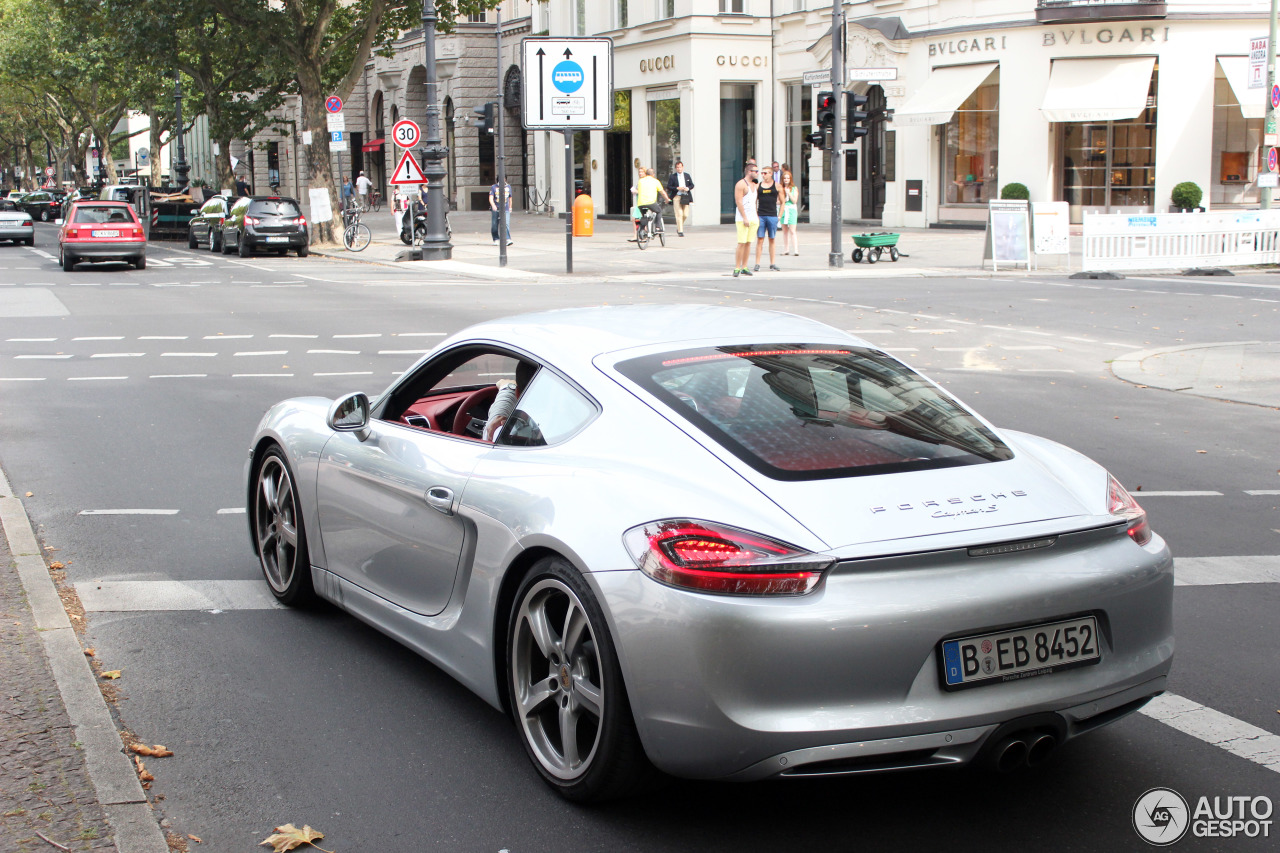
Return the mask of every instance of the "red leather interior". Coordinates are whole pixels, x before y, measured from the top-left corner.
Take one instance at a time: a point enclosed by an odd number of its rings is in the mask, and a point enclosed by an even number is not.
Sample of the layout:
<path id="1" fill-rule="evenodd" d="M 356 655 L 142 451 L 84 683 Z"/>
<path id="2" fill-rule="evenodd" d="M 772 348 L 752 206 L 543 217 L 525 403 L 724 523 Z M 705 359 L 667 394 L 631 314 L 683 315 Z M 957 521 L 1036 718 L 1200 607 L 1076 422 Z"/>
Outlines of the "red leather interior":
<path id="1" fill-rule="evenodd" d="M 415 415 L 426 418 L 432 430 L 448 432 L 452 427 L 458 404 L 472 393 L 469 389 L 421 398 L 406 409 L 399 419 L 404 423 L 422 428 L 420 425 L 410 424 L 406 417 Z"/>

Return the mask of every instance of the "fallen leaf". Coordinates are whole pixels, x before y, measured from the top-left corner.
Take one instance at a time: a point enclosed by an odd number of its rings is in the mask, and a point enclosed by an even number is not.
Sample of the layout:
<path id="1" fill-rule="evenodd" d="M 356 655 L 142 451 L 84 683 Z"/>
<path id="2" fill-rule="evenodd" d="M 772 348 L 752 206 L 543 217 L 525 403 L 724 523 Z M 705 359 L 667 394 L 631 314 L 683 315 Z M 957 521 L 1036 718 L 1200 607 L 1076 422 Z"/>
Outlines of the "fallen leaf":
<path id="1" fill-rule="evenodd" d="M 96 653 L 96 648 L 87 648 L 83 650 L 86 657 L 94 657 Z"/>
<path id="2" fill-rule="evenodd" d="M 202 843 L 202 839 L 198 836 L 191 834 L 187 834 L 187 838 L 197 843 Z"/>
<path id="3" fill-rule="evenodd" d="M 1196 453 L 1199 454 L 1207 454 L 1207 450 L 1197 450 Z"/>
<path id="4" fill-rule="evenodd" d="M 135 755 L 135 763 L 140 781 L 147 782 L 154 781 L 154 776 L 146 768 L 145 763 L 141 761 L 142 760 Z"/>
<path id="5" fill-rule="evenodd" d="M 29 491 L 25 493 L 26 498 L 27 497 L 32 497 L 33 495 L 33 493 Z"/>
<path id="6" fill-rule="evenodd" d="M 310 844 L 314 846 L 313 842 L 324 838 L 324 834 L 314 830 L 308 825 L 304 825 L 300 830 L 291 823 L 274 828 L 273 834 L 260 843 L 260 846 L 271 846 L 275 853 L 286 853 L 304 844 Z"/>
<path id="7" fill-rule="evenodd" d="M 109 680 L 114 680 L 121 677 L 121 670 L 109 670 L 111 671 L 106 671 L 101 674 L 101 678 Z"/>
<path id="8" fill-rule="evenodd" d="M 52 570 L 60 570 L 65 569 L 65 565 L 59 561 L 55 561 L 50 564 L 49 568 Z"/>
<path id="9" fill-rule="evenodd" d="M 150 757 L 168 757 L 173 755 L 173 752 L 169 750 L 163 745 L 146 746 L 145 744 L 135 743 L 129 746 L 130 751 Z"/>

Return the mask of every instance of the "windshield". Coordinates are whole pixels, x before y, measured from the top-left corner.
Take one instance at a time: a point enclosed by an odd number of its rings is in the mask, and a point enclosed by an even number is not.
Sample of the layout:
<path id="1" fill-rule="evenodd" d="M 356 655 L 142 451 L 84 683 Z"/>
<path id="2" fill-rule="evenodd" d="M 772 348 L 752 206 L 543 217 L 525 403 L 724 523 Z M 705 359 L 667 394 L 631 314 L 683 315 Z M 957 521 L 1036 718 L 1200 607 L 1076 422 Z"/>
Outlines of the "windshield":
<path id="1" fill-rule="evenodd" d="M 633 359 L 616 365 L 621 372 L 751 466 L 774 479 L 793 480 L 856 476 L 974 464 L 1011 459 L 1013 454 L 988 427 L 921 376 L 885 354 L 866 348 L 799 344 L 772 344 L 692 349 Z"/>
<path id="2" fill-rule="evenodd" d="M 133 222 L 130 208 L 117 205 L 108 206 L 88 205 L 80 205 L 75 208 L 76 212 L 74 222 L 79 223 L 99 224 L 103 223 L 128 224 Z"/>
<path id="3" fill-rule="evenodd" d="M 259 201 L 253 202 L 250 208 L 250 214 L 262 216 L 273 216 L 296 217 L 302 215 L 293 200 L 281 199 L 279 200 Z"/>

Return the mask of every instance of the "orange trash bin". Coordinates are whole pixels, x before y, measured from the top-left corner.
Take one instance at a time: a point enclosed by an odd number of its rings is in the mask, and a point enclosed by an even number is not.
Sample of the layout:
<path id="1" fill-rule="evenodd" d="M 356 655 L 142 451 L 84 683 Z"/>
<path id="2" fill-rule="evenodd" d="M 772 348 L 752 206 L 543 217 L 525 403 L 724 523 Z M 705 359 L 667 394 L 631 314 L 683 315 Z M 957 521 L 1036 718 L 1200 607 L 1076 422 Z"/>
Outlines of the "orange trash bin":
<path id="1" fill-rule="evenodd" d="M 580 194 L 573 203 L 573 236 L 593 236 L 594 222 L 594 209 L 591 197 L 586 194 Z"/>

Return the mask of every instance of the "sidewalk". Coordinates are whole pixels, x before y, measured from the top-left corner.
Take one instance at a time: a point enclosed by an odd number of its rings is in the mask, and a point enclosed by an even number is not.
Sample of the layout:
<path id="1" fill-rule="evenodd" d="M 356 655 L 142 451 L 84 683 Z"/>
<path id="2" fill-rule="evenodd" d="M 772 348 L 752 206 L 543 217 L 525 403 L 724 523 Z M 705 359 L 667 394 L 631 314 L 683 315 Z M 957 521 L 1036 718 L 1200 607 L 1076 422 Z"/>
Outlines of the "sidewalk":
<path id="1" fill-rule="evenodd" d="M 1191 345 L 1133 352 L 1115 360 L 1111 366 L 1115 376 L 1133 384 L 1209 398 L 1276 408 L 1280 408 L 1280 341 L 1247 341 Z"/>
<path id="2" fill-rule="evenodd" d="M 829 268 L 830 230 L 825 223 L 799 225 L 799 256 L 783 255 L 781 236 L 776 242 L 778 272 L 769 271 L 768 243 L 762 249 L 760 278 L 818 278 L 992 276 L 991 264 L 982 262 L 985 233 L 980 230 L 936 229 L 901 229 L 848 225 L 842 230 L 844 268 Z M 486 212 L 451 212 L 453 254 L 450 261 L 396 262 L 397 256 L 408 249 L 399 239 L 394 215 L 386 209 L 363 216 L 373 233 L 373 241 L 362 253 L 350 252 L 341 247 L 312 249 L 318 254 L 364 262 L 392 264 L 419 275 L 430 272 L 433 278 L 493 278 L 529 280 L 565 275 L 565 220 L 544 215 L 513 212 L 511 222 L 513 245 L 509 246 L 507 268 L 499 268 L 499 247 L 490 237 L 490 215 Z M 611 279 L 642 275 L 649 281 L 715 273 L 731 279 L 736 239 L 734 224 L 700 225 L 695 219 L 683 238 L 676 235 L 674 225 L 668 222 L 666 247 L 653 242 L 642 252 L 631 239 L 634 233 L 629 220 L 595 220 L 593 236 L 573 238 L 573 276 Z M 855 233 L 892 230 L 901 235 L 898 245 L 903 257 L 893 263 L 886 252 L 877 264 L 851 262 Z M 1040 272 L 1069 273 L 1068 259 L 1080 257 L 1079 237 L 1073 237 L 1073 255 L 1041 257 Z M 1028 274 L 1024 268 L 1005 267 L 998 274 Z M 751 266 L 755 264 L 753 240 Z"/>

